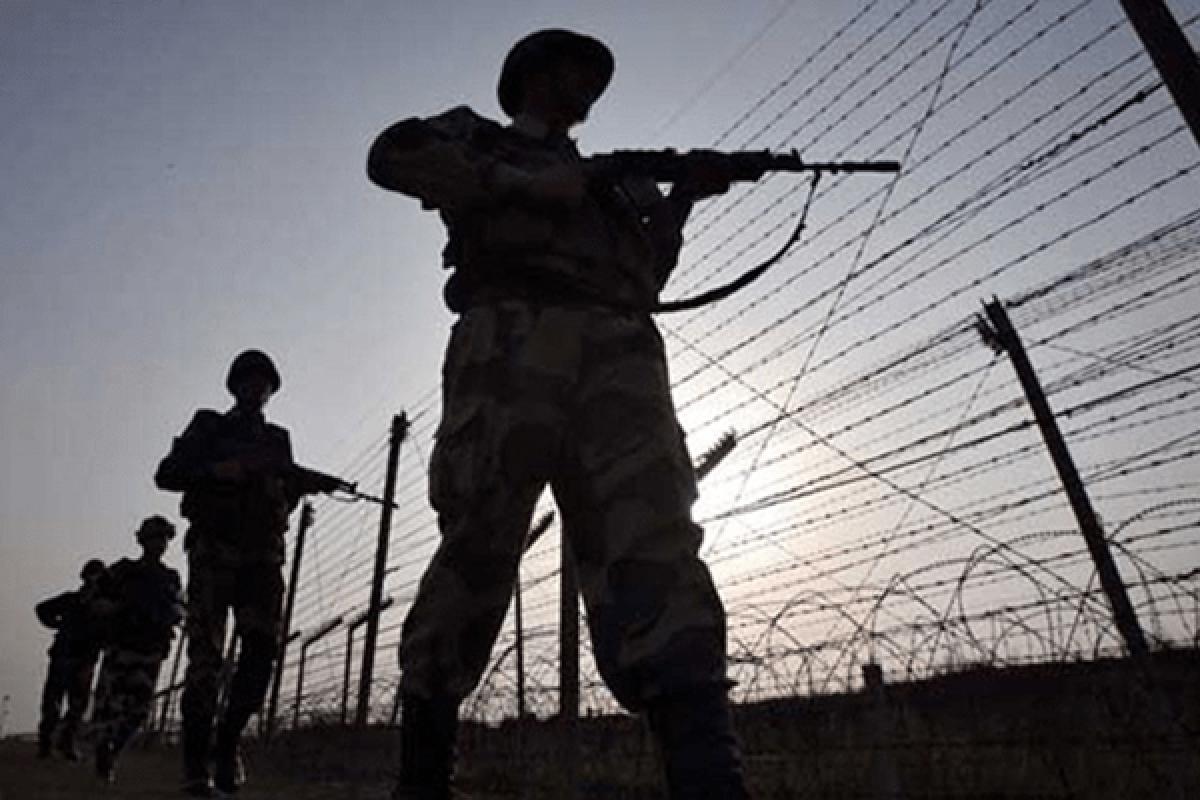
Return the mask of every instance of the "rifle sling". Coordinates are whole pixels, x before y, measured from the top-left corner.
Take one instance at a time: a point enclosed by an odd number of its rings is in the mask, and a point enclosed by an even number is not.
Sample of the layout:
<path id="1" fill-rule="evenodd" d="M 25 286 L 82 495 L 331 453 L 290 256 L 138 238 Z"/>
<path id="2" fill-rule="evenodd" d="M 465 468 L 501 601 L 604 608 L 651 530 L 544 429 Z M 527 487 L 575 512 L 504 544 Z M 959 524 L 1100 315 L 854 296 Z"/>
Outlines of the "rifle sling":
<path id="1" fill-rule="evenodd" d="M 695 295 L 676 300 L 657 303 L 650 309 L 651 313 L 668 313 L 694 309 L 717 302 L 733 294 L 761 277 L 768 269 L 776 264 L 791 248 L 799 238 L 806 226 L 807 217 L 821 172 L 815 171 L 811 180 L 808 194 L 795 228 L 782 247 L 766 260 L 746 271 L 736 279 L 714 289 Z"/>

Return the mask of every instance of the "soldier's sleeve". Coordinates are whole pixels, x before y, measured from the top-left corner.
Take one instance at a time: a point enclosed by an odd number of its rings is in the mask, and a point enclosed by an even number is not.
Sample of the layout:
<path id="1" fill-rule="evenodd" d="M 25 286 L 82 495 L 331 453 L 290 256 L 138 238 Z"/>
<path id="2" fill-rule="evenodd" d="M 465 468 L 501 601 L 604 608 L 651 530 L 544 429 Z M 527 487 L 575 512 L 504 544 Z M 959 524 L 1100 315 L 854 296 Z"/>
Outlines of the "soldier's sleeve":
<path id="1" fill-rule="evenodd" d="M 454 214 L 485 206 L 498 199 L 493 180 L 499 163 L 480 143 L 492 136 L 500 126 L 463 106 L 429 118 L 410 118 L 396 123 L 381 133 L 370 148 L 367 161 L 367 178 L 382 188 L 400 192 L 421 200 L 423 206 Z"/>
<path id="2" fill-rule="evenodd" d="M 300 470 L 295 468 L 296 466 L 290 441 L 290 435 L 286 429 L 272 424 L 271 428 L 278 441 L 278 445 L 287 465 L 291 468 L 284 477 L 284 483 L 285 495 L 289 511 L 295 508 L 304 492 Z"/>
<path id="3" fill-rule="evenodd" d="M 169 491 L 186 491 L 211 477 L 210 445 L 220 415 L 212 411 L 202 410 L 197 412 L 182 434 L 174 439 L 170 451 L 159 464 L 154 477 L 157 488 Z"/>
<path id="4" fill-rule="evenodd" d="M 629 178 L 624 182 L 625 189 L 634 201 L 640 211 L 645 233 L 655 253 L 655 272 L 660 290 L 677 264 L 683 241 L 683 228 L 691 210 L 691 203 L 681 203 L 664 196 L 656 184 L 648 178 Z"/>
<path id="5" fill-rule="evenodd" d="M 56 629 L 60 627 L 69 605 L 72 601 L 74 592 L 66 592 L 38 603 L 35 607 L 35 613 L 42 624 L 47 628 Z"/>

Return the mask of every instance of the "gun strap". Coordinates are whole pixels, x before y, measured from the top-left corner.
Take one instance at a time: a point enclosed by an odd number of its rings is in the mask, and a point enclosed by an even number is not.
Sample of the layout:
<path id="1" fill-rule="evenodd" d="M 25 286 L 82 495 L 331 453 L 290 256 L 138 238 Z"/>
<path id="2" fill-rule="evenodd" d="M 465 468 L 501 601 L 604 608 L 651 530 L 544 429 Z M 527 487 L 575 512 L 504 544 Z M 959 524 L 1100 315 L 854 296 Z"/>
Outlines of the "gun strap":
<path id="1" fill-rule="evenodd" d="M 767 270 L 781 260 L 796 242 L 805 228 L 807 218 L 819 179 L 822 173 L 818 170 L 813 172 L 808 194 L 801 212 L 796 227 L 780 249 L 767 259 L 730 282 L 709 291 L 676 300 L 657 303 L 649 309 L 653 313 L 667 313 L 694 309 L 720 301 L 760 278 Z"/>

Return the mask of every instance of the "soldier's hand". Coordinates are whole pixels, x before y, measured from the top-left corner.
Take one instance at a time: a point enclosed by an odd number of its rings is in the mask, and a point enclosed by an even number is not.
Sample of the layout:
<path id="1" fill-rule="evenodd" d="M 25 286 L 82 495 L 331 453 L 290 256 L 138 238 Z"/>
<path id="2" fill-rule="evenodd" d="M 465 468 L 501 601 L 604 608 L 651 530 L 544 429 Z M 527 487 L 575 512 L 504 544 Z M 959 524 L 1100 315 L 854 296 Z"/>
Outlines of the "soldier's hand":
<path id="1" fill-rule="evenodd" d="M 718 158 L 693 157 L 689 162 L 687 173 L 683 178 L 674 183 L 671 194 L 674 198 L 692 201 L 722 194 L 728 191 L 735 178 L 735 176 L 726 160 Z"/>
<path id="2" fill-rule="evenodd" d="M 324 493 L 330 493 L 341 490 L 354 491 L 354 486 L 348 482 L 341 479 L 335 476 L 325 475 L 320 475 L 316 483 L 316 491 Z"/>

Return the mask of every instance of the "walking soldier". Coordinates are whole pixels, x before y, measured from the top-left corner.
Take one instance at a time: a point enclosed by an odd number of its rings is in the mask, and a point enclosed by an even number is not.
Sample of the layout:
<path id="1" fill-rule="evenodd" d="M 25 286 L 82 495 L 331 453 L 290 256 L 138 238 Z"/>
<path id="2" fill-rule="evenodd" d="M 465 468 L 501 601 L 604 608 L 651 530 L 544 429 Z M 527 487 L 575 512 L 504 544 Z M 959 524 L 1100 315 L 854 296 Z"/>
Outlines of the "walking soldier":
<path id="1" fill-rule="evenodd" d="M 225 383 L 236 405 L 226 413 L 200 409 L 157 468 L 155 480 L 160 489 L 183 492 L 182 514 L 191 522 L 183 544 L 188 556 L 187 616 L 188 658 L 182 702 L 184 792 L 207 797 L 214 786 L 223 795 L 235 792 L 245 777 L 237 743 L 249 718 L 260 709 L 269 684 L 278 647 L 283 591 L 284 537 L 290 514 L 304 492 L 335 490 L 337 479 L 295 467 L 288 430 L 266 421 L 262 410 L 282 383 L 273 361 L 262 351 L 248 349 L 233 360 Z M 227 619 L 231 609 L 241 644 L 223 716 L 215 721 Z"/>
<path id="2" fill-rule="evenodd" d="M 161 663 L 166 657 L 177 627 L 183 616 L 181 579 L 178 572 L 162 564 L 162 558 L 176 530 L 167 519 L 156 515 L 145 519 L 135 533 L 143 552 L 139 559 L 122 559 L 110 567 L 102 588 L 102 601 L 106 608 L 104 657 L 96 690 L 96 706 L 92 720 L 96 738 L 96 770 L 101 779 L 110 783 L 115 781 L 117 757 L 150 713 Z"/>
<path id="3" fill-rule="evenodd" d="M 38 728 L 38 756 L 43 759 L 50 755 L 57 727 L 57 748 L 68 760 L 76 761 L 80 758 L 75 745 L 78 728 L 89 704 L 95 668 L 100 648 L 99 632 L 95 604 L 99 585 L 105 573 L 104 562 L 94 559 L 85 562 L 81 572 L 82 587 L 42 601 L 34 609 L 41 624 L 56 631 L 54 640 L 48 652 L 50 657 L 41 702 L 41 716 Z M 61 714 L 64 696 L 66 700 L 66 714 Z"/>

